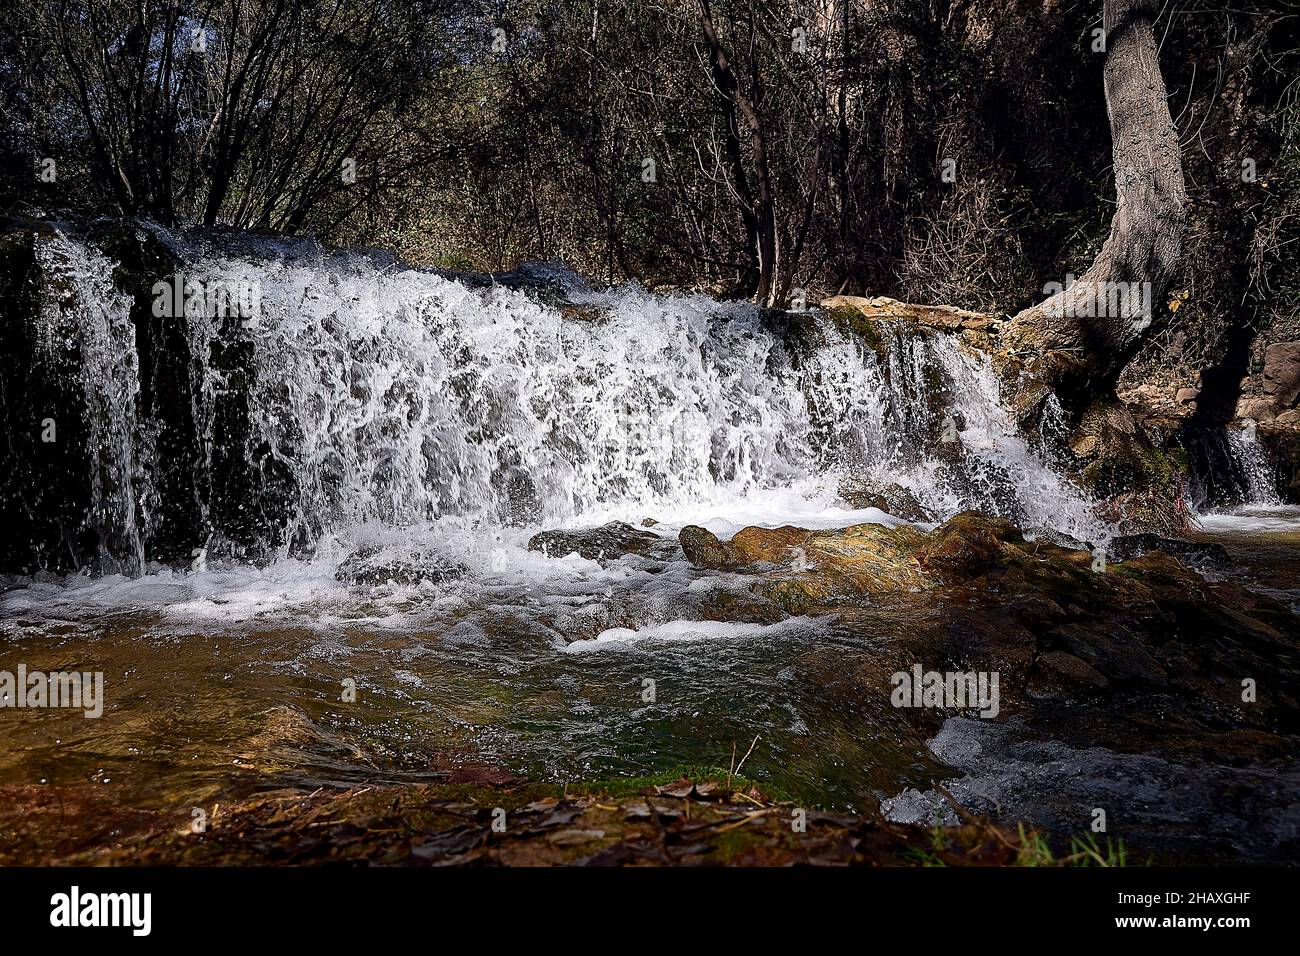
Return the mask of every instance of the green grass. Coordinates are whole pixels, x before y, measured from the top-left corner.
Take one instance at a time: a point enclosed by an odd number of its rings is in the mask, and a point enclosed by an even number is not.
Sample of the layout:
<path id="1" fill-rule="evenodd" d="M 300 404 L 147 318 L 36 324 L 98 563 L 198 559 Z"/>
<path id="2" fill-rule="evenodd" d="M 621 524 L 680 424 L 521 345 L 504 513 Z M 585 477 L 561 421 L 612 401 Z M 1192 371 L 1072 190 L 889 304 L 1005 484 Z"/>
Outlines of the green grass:
<path id="1" fill-rule="evenodd" d="M 1122 840 L 1116 840 L 1106 837 L 1104 846 L 1099 842 L 1096 834 L 1090 833 L 1070 837 L 1068 853 L 1059 854 L 1054 850 L 1046 836 L 1036 831 L 1027 831 L 1023 823 L 1018 828 L 1018 855 L 1013 865 L 1025 867 L 1125 867 L 1129 865 L 1126 849 Z M 942 853 L 950 850 L 960 852 L 959 848 L 950 847 L 945 829 L 936 822 L 931 831 L 931 845 L 910 848 L 903 855 L 920 866 L 946 866 Z"/>

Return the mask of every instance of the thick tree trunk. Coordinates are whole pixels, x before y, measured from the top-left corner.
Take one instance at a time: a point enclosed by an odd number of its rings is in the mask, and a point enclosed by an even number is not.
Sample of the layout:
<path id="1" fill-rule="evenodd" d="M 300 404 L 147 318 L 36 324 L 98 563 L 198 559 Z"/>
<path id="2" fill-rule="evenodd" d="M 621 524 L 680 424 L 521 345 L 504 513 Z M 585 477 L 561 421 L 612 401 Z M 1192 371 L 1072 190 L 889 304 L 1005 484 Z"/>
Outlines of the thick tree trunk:
<path id="1" fill-rule="evenodd" d="M 1077 408 L 1102 391 L 1107 393 L 1150 325 L 1179 260 L 1186 215 L 1186 196 L 1179 143 L 1167 104 L 1167 92 L 1159 66 L 1153 23 L 1158 11 L 1154 0 L 1105 0 L 1103 20 L 1106 37 L 1105 92 L 1112 137 L 1117 203 L 1110 235 L 1091 267 L 1071 285 L 1064 279 L 1049 299 L 1018 314 L 1004 329 L 1002 339 L 1015 366 L 1034 381 L 1038 394 L 1051 387 L 1067 407 Z"/>

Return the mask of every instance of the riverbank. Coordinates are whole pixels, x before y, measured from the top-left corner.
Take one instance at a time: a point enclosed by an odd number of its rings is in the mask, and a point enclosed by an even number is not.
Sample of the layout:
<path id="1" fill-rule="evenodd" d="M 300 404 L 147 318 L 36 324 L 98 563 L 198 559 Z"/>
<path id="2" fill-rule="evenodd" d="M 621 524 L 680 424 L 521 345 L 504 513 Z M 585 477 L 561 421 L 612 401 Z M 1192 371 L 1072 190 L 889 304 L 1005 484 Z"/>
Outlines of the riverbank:
<path id="1" fill-rule="evenodd" d="M 1059 852 L 1043 834 L 1024 826 L 1009 830 L 967 813 L 961 825 L 926 827 L 893 823 L 881 817 L 825 812 L 773 798 L 754 783 L 718 769 L 556 787 L 532 782 L 492 768 L 469 767 L 447 772 L 446 783 L 272 792 L 191 812 L 129 812 L 97 797 L 93 790 L 0 787 L 0 865 L 149 866 L 324 865 L 439 866 L 1122 866 L 1128 863 L 1122 844 L 1090 836 L 1072 839 Z"/>

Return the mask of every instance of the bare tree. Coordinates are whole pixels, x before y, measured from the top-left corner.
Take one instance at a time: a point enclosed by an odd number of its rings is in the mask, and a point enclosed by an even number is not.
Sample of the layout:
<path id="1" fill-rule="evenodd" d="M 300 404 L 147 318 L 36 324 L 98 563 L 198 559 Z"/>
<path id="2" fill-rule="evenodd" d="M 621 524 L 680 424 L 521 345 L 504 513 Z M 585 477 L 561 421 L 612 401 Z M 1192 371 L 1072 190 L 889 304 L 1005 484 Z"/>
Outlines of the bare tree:
<path id="1" fill-rule="evenodd" d="M 1154 319 L 1154 303 L 1162 297 L 1179 262 L 1187 210 L 1181 150 L 1168 105 L 1153 26 L 1159 11 L 1154 0 L 1105 0 L 1103 21 L 1106 49 L 1104 84 L 1111 134 L 1117 204 L 1109 237 L 1089 269 L 1077 281 L 1015 316 L 1001 337 L 1010 350 L 1038 353 L 1025 367 L 1038 386 L 1034 391 L 1040 396 L 1053 387 L 1067 405 L 1111 386 Z"/>

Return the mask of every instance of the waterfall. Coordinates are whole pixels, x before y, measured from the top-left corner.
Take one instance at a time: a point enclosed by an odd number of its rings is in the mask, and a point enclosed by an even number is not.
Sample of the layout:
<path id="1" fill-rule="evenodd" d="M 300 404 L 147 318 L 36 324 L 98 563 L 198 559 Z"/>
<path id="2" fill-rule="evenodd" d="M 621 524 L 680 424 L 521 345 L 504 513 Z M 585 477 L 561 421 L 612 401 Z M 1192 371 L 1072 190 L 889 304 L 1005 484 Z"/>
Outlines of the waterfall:
<path id="1" fill-rule="evenodd" d="M 475 528 L 569 524 L 720 506 L 776 489 L 823 493 L 840 472 L 864 473 L 908 487 L 938 519 L 971 507 L 1093 541 L 1105 536 L 1085 497 L 1017 432 L 986 361 L 943 333 L 885 324 L 875 342 L 816 315 L 784 315 L 689 294 L 652 294 L 636 286 L 595 292 L 570 276 L 560 296 L 411 268 L 361 253 L 324 253 L 311 244 L 267 241 L 226 244 L 160 234 L 180 262 L 184 289 L 257 290 L 256 313 L 234 322 L 222 309 L 198 309 L 159 319 L 182 337 L 188 396 L 183 410 L 161 400 L 144 415 L 132 299 L 113 283 L 114 262 L 82 240 L 64 237 L 46 245 L 48 274 L 67 276 L 67 286 L 46 293 L 41 335 L 77 343 L 87 422 L 91 495 L 87 521 L 126 570 L 139 570 L 150 550 L 154 511 L 186 506 L 195 516 L 178 547 L 185 555 L 222 539 L 254 539 L 278 554 L 365 524 Z M 160 493 L 151 481 L 164 435 L 187 448 L 189 479 L 182 490 Z"/>
<path id="2" fill-rule="evenodd" d="M 1192 478 L 1191 499 L 1196 510 L 1204 515 L 1228 510 L 1253 507 L 1276 507 L 1282 502 L 1277 490 L 1273 467 L 1252 419 L 1244 419 L 1239 427 L 1216 425 L 1184 428 L 1181 440 L 1188 454 Z"/>
<path id="3" fill-rule="evenodd" d="M 1245 499 L 1244 503 L 1250 505 L 1276 505 L 1280 504 L 1272 469 L 1266 453 L 1258 437 L 1256 422 L 1247 418 L 1241 428 L 1228 431 L 1228 445 L 1241 478 Z"/>
<path id="4" fill-rule="evenodd" d="M 70 358 L 78 369 L 77 377 L 84 408 L 48 408 L 57 439 L 59 427 L 68 432 L 75 418 L 84 423 L 89 497 L 86 521 L 97 537 L 95 563 L 99 570 L 138 573 L 143 567 L 153 493 L 150 466 L 153 450 L 151 426 L 136 419 L 140 381 L 134 327 L 130 315 L 131 299 L 115 287 L 112 261 L 83 243 L 59 236 L 54 242 L 37 246 L 37 258 L 52 286 L 35 316 L 34 353 L 42 375 L 61 375 L 60 366 Z"/>

